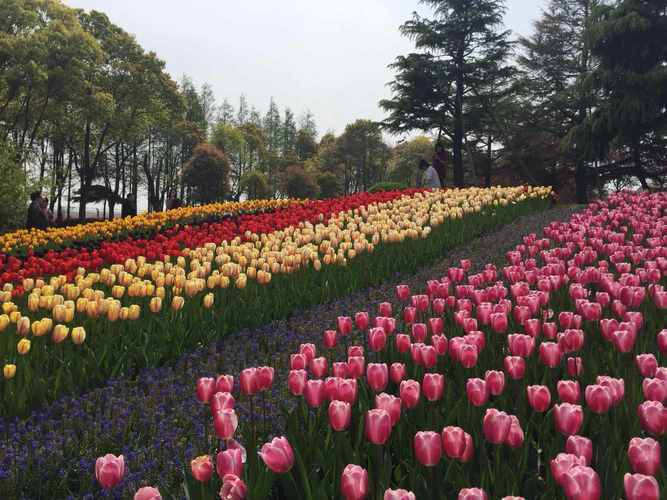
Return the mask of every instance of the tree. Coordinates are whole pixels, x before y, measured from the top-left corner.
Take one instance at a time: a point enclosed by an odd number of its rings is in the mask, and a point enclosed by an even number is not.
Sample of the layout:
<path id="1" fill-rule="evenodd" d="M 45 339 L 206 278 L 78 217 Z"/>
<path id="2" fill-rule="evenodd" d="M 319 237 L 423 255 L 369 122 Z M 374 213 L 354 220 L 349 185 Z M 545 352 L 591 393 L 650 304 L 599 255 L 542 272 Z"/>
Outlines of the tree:
<path id="1" fill-rule="evenodd" d="M 250 200 L 261 199 L 266 199 L 271 197 L 271 191 L 267 176 L 263 173 L 257 170 L 253 170 L 244 174 L 240 181 L 240 189 Z"/>
<path id="2" fill-rule="evenodd" d="M 368 190 L 369 187 L 379 181 L 384 180 L 390 152 L 383 139 L 379 124 L 368 120 L 359 120 L 346 126 L 345 131 L 337 141 L 338 153 L 343 160 L 344 170 L 343 180 L 345 193 L 349 193 Z"/>
<path id="3" fill-rule="evenodd" d="M 243 125 L 248 122 L 249 116 L 249 111 L 247 99 L 245 95 L 241 94 L 239 101 L 239 106 L 236 121 L 239 126 Z"/>
<path id="4" fill-rule="evenodd" d="M 433 19 L 423 18 L 416 13 L 401 28 L 402 33 L 415 41 L 416 47 L 420 52 L 398 57 L 392 66 L 397 72 L 396 80 L 391 84 L 393 99 L 381 101 L 381 106 L 390 113 L 383 125 L 392 132 L 402 132 L 414 130 L 433 131 L 443 134 L 453 143 L 454 177 L 457 186 L 464 186 L 463 153 L 466 133 L 465 112 L 474 89 L 478 95 L 484 90 L 478 85 L 492 66 L 498 66 L 507 56 L 510 50 L 509 31 L 500 30 L 505 9 L 503 0 L 422 0 L 434 9 Z"/>
<path id="5" fill-rule="evenodd" d="M 284 159 L 291 160 L 296 160 L 296 151 L 297 133 L 296 124 L 293 112 L 288 108 L 286 108 L 284 120 L 282 128 L 282 154 Z"/>
<path id="6" fill-rule="evenodd" d="M 419 136 L 411 140 L 403 142 L 398 145 L 393 149 L 389 166 L 389 180 L 396 182 L 400 182 L 410 186 L 416 185 L 418 178 L 421 174 L 418 169 L 419 162 L 423 159 L 430 162 L 434 153 L 434 146 L 431 138 L 424 136 Z"/>
<path id="7" fill-rule="evenodd" d="M 319 188 L 313 176 L 304 170 L 304 168 L 298 165 L 294 165 L 287 168 L 284 180 L 284 185 L 283 189 L 286 195 L 291 198 L 302 199 L 309 199 L 317 197 Z"/>
<path id="8" fill-rule="evenodd" d="M 6 143 L 0 141 L 0 177 L 2 181 L 0 184 L 0 231 L 5 231 L 23 226 L 26 220 L 27 193 L 26 184 L 26 180 L 23 169 L 15 163 L 15 155 Z"/>
<path id="9" fill-rule="evenodd" d="M 202 143 L 195 148 L 193 156 L 186 165 L 184 173 L 184 183 L 193 190 L 192 197 L 194 201 L 203 204 L 223 200 L 229 188 L 228 183 L 229 167 L 229 163 L 225 155 L 221 150 L 210 144 Z"/>
<path id="10" fill-rule="evenodd" d="M 609 181 L 625 176 L 635 176 L 644 188 L 649 187 L 648 178 L 663 186 L 665 181 L 667 153 L 667 32 L 667 0 L 622 0 L 613 5 L 600 5 L 595 10 L 589 33 L 592 53 L 600 62 L 588 81 L 601 95 L 600 102 L 586 123 L 575 131 L 575 141 L 592 140 L 591 152 L 597 159 L 606 159 L 610 153 L 614 156 L 611 161 L 604 164 L 599 173 L 602 181 Z"/>
<path id="11" fill-rule="evenodd" d="M 217 121 L 224 124 L 229 125 L 234 124 L 235 118 L 235 112 L 234 108 L 227 99 L 224 99 L 223 104 L 219 107 L 218 112 Z"/>
<path id="12" fill-rule="evenodd" d="M 342 192 L 342 187 L 339 179 L 333 172 L 320 172 L 317 176 L 316 180 L 319 188 L 319 197 L 322 199 L 327 199 L 339 196 Z"/>

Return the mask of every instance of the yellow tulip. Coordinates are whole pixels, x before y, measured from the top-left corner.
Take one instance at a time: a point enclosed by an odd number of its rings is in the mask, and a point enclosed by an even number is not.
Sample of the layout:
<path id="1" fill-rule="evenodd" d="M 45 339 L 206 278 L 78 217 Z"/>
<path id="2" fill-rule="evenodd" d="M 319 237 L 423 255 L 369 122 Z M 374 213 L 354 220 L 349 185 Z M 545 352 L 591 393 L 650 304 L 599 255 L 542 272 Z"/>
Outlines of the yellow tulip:
<path id="1" fill-rule="evenodd" d="M 149 310 L 153 313 L 158 313 L 161 311 L 162 307 L 162 298 L 158 296 L 151 298 L 150 302 L 149 303 Z"/>
<path id="2" fill-rule="evenodd" d="M 133 304 L 129 306 L 128 318 L 133 321 L 139 319 L 141 310 L 140 306 L 137 304 Z"/>
<path id="3" fill-rule="evenodd" d="M 26 337 L 29 335 L 31 328 L 31 323 L 29 318 L 25 316 L 21 316 L 17 323 L 17 332 L 19 336 Z"/>
<path id="4" fill-rule="evenodd" d="M 3 368 L 3 372 L 4 378 L 9 380 L 14 378 L 16 374 L 16 369 L 17 369 L 15 364 L 5 364 Z"/>
<path id="5" fill-rule="evenodd" d="M 203 306 L 207 309 L 211 309 L 214 303 L 214 295 L 211 293 L 209 293 L 204 296 L 203 301 Z"/>
<path id="6" fill-rule="evenodd" d="M 18 342 L 17 346 L 17 350 L 18 354 L 23 355 L 27 354 L 30 350 L 31 346 L 31 341 L 25 338 L 23 338 Z"/>
<path id="7" fill-rule="evenodd" d="M 62 324 L 59 324 L 54 327 L 52 334 L 52 339 L 55 344 L 60 343 L 64 341 L 68 337 L 69 333 L 69 328 Z"/>
<path id="8" fill-rule="evenodd" d="M 183 297 L 179 296 L 176 296 L 172 298 L 171 309 L 174 311 L 179 311 L 183 308 L 185 301 Z"/>
<path id="9" fill-rule="evenodd" d="M 86 332 L 84 328 L 79 326 L 72 329 L 71 335 L 72 341 L 75 345 L 79 345 L 83 344 L 86 338 Z"/>
<path id="10" fill-rule="evenodd" d="M 3 332 L 8 326 L 10 322 L 9 316 L 5 314 L 1 314 L 3 315 L 0 315 L 0 332 Z"/>

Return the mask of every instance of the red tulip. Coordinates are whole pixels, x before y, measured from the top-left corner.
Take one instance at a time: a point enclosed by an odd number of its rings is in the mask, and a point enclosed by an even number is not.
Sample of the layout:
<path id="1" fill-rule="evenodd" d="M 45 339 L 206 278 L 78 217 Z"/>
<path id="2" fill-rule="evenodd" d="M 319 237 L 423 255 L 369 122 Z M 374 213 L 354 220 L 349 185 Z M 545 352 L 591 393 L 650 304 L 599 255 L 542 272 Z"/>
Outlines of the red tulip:
<path id="1" fill-rule="evenodd" d="M 294 455 L 291 445 L 285 437 L 276 437 L 270 442 L 264 444 L 260 450 L 259 455 L 270 470 L 275 473 L 282 474 L 290 471 L 294 463 Z"/>
<path id="2" fill-rule="evenodd" d="M 588 438 L 577 435 L 570 435 L 566 442 L 566 453 L 585 459 L 585 465 L 590 465 L 591 461 L 592 461 L 593 451 L 592 441 Z"/>
<path id="3" fill-rule="evenodd" d="M 443 335 L 433 335 L 431 338 L 431 343 L 435 349 L 438 356 L 442 356 L 446 354 L 448 349 L 448 342 L 447 338 Z"/>
<path id="4" fill-rule="evenodd" d="M 514 380 L 518 380 L 522 379 L 525 373 L 526 367 L 524 358 L 513 356 L 506 356 L 504 359 L 504 369 L 508 374 L 510 378 Z"/>
<path id="5" fill-rule="evenodd" d="M 423 378 L 422 384 L 422 388 L 425 398 L 431 402 L 440 400 L 443 394 L 445 385 L 445 379 L 444 375 L 437 373 L 426 373 Z"/>
<path id="6" fill-rule="evenodd" d="M 213 395 L 210 402 L 210 406 L 212 414 L 224 409 L 234 409 L 235 405 L 235 400 L 233 396 L 228 392 L 218 392 Z"/>
<path id="7" fill-rule="evenodd" d="M 213 417 L 215 431 L 219 438 L 223 440 L 228 440 L 232 438 L 238 426 L 238 418 L 234 409 L 224 409 L 223 410 L 216 412 Z"/>
<path id="8" fill-rule="evenodd" d="M 586 466 L 575 466 L 565 473 L 562 479 L 562 486 L 568 500 L 599 500 L 601 495 L 601 485 L 599 477 L 595 471 L 591 468 Z"/>
<path id="9" fill-rule="evenodd" d="M 363 500 L 368 494 L 368 474 L 366 470 L 357 465 L 349 464 L 344 469 L 341 476 L 341 493 L 345 500 Z"/>
<path id="10" fill-rule="evenodd" d="M 664 434 L 667 429 L 667 411 L 661 402 L 651 401 L 646 401 L 639 405 L 638 412 L 640 418 L 640 422 L 643 429 L 653 435 L 660 436 Z"/>
<path id="11" fill-rule="evenodd" d="M 637 473 L 654 476 L 658 473 L 661 468 L 661 448 L 659 443 L 650 437 L 643 439 L 636 437 L 630 440 L 628 448 L 628 458 L 633 471 Z"/>
<path id="12" fill-rule="evenodd" d="M 387 302 L 383 302 L 378 305 L 378 311 L 380 315 L 384 317 L 388 317 L 392 316 L 392 307 L 391 303 Z"/>
<path id="13" fill-rule="evenodd" d="M 290 354 L 290 370 L 301 370 L 305 369 L 308 363 L 308 358 L 303 354 L 298 353 L 296 354 Z"/>
<path id="14" fill-rule="evenodd" d="M 324 400 L 325 395 L 324 390 L 324 381 L 317 379 L 319 380 L 307 380 L 303 393 L 305 399 L 308 405 L 312 408 L 317 408 L 321 406 Z"/>
<path id="15" fill-rule="evenodd" d="M 576 405 L 568 403 L 563 403 L 559 405 L 554 405 L 553 410 L 554 420 L 556 429 L 558 432 L 567 436 L 579 433 L 579 431 L 583 422 L 583 411 L 580 405 Z"/>
<path id="16" fill-rule="evenodd" d="M 408 285 L 400 285 L 396 286 L 396 295 L 399 300 L 407 302 L 410 298 L 410 289 Z"/>
<path id="17" fill-rule="evenodd" d="M 384 393 L 375 396 L 375 409 L 382 409 L 388 412 L 390 416 L 392 426 L 396 425 L 400 418 L 401 414 L 401 399 L 395 396 Z"/>
<path id="18" fill-rule="evenodd" d="M 257 377 L 257 368 L 247 368 L 242 371 L 239 378 L 240 382 L 241 391 L 243 394 L 253 396 L 259 389 L 259 385 Z"/>
<path id="19" fill-rule="evenodd" d="M 325 346 L 326 347 L 330 349 L 336 346 L 337 342 L 337 331 L 335 330 L 326 330 L 323 335 L 323 342 Z"/>
<path id="20" fill-rule="evenodd" d="M 478 351 L 477 346 L 465 343 L 461 346 L 457 356 L 458 360 L 464 368 L 471 368 L 477 365 L 478 357 Z"/>
<path id="21" fill-rule="evenodd" d="M 304 389 L 306 385 L 307 377 L 307 371 L 300 369 L 302 370 L 290 370 L 288 377 L 288 387 L 291 393 L 295 396 L 299 396 L 303 394 Z"/>
<path id="22" fill-rule="evenodd" d="M 243 474 L 244 465 L 243 452 L 241 449 L 236 448 L 218 452 L 216 459 L 216 470 L 218 475 L 221 479 L 228 474 L 232 474 L 241 477 Z"/>
<path id="23" fill-rule="evenodd" d="M 489 391 L 486 383 L 483 379 L 477 378 L 471 378 L 467 380 L 466 387 L 466 393 L 469 401 L 475 406 L 479 407 L 485 405 L 489 398 Z"/>
<path id="24" fill-rule="evenodd" d="M 505 379 L 504 372 L 500 371 L 491 370 L 487 370 L 485 374 L 485 382 L 490 394 L 494 396 L 498 396 L 502 394 L 504 390 L 505 384 Z"/>
<path id="25" fill-rule="evenodd" d="M 347 402 L 334 400 L 329 403 L 328 414 L 330 424 L 333 429 L 338 432 L 346 430 L 349 426 L 351 421 L 351 405 Z"/>
<path id="26" fill-rule="evenodd" d="M 557 381 L 557 390 L 559 398 L 562 402 L 570 403 L 574 404 L 578 402 L 581 396 L 579 382 L 577 381 L 563 380 Z"/>
<path id="27" fill-rule="evenodd" d="M 247 496 L 247 486 L 237 475 L 228 474 L 223 477 L 223 484 L 220 491 L 220 498 L 227 500 L 244 500 Z"/>
<path id="28" fill-rule="evenodd" d="M 365 418 L 365 433 L 366 437 L 372 444 L 379 445 L 384 445 L 390 436 L 392 427 L 391 422 L 391 418 L 388 412 L 382 409 L 373 409 L 367 411 Z"/>
<path id="29" fill-rule="evenodd" d="M 258 368 L 256 373 L 257 375 L 257 383 L 259 391 L 269 389 L 273 383 L 274 373 L 274 367 L 263 366 Z"/>
<path id="30" fill-rule="evenodd" d="M 512 422 L 509 415 L 504 412 L 496 410 L 495 408 L 489 408 L 486 411 L 483 421 L 483 433 L 486 440 L 493 444 L 502 444 L 507 438 L 510 428 Z"/>
<path id="31" fill-rule="evenodd" d="M 211 479 L 213 471 L 213 464 L 210 456 L 204 455 L 196 458 L 191 461 L 191 472 L 193 477 L 198 481 L 203 482 L 207 482 Z"/>
<path id="32" fill-rule="evenodd" d="M 457 500 L 487 500 L 488 498 L 486 493 L 483 489 L 477 488 L 465 488 L 460 490 L 458 495 Z"/>
<path id="33" fill-rule="evenodd" d="M 414 449 L 417 460 L 423 465 L 427 467 L 431 467 L 437 465 L 442 455 L 442 444 L 440 435 L 436 432 L 428 431 L 417 432 L 414 438 Z"/>
<path id="34" fill-rule="evenodd" d="M 393 383 L 398 384 L 405 378 L 406 372 L 405 364 L 396 362 L 390 366 L 389 373 L 391 379 Z"/>
<path id="35" fill-rule="evenodd" d="M 310 362 L 310 369 L 312 373 L 315 378 L 319 378 L 323 377 L 327 374 L 328 370 L 328 361 L 326 357 L 319 357 L 313 358 Z"/>
<path id="36" fill-rule="evenodd" d="M 510 415 L 511 425 L 508 433 L 504 442 L 506 444 L 512 448 L 518 448 L 522 446 L 524 441 L 524 433 L 522 429 L 519 421 L 517 417 L 513 415 Z"/>
<path id="37" fill-rule="evenodd" d="M 658 483 L 654 477 L 640 474 L 632 474 L 626 473 L 624 476 L 624 488 L 626 500 L 660 500 L 660 489 Z"/>
<path id="38" fill-rule="evenodd" d="M 234 382 L 234 377 L 231 375 L 219 375 L 216 380 L 216 388 L 215 392 L 225 392 L 229 393 L 233 392 Z"/>
<path id="39" fill-rule="evenodd" d="M 531 385 L 526 388 L 528 402 L 533 410 L 539 413 L 543 413 L 549 408 L 551 401 L 551 395 L 547 386 Z"/>
<path id="40" fill-rule="evenodd" d="M 364 372 L 365 364 L 365 358 L 362 356 L 350 356 L 347 362 L 348 366 L 348 370 L 350 375 L 350 377 L 357 378 L 362 376 Z"/>
<path id="41" fill-rule="evenodd" d="M 334 362 L 332 366 L 332 373 L 333 377 L 346 378 L 349 376 L 349 371 L 347 362 Z"/>
<path id="42" fill-rule="evenodd" d="M 506 313 L 499 313 L 497 312 L 490 315 L 490 324 L 493 331 L 497 333 L 506 333 L 508 326 L 508 321 Z"/>
<path id="43" fill-rule="evenodd" d="M 543 342 L 540 346 L 539 355 L 540 361 L 545 365 L 551 368 L 557 366 L 560 362 L 562 358 L 562 351 L 559 344 L 551 342 Z"/>
<path id="44" fill-rule="evenodd" d="M 661 379 L 657 378 L 645 378 L 642 383 L 642 388 L 645 399 L 651 401 L 657 401 L 664 402 L 667 398 L 667 382 Z"/>
<path id="45" fill-rule="evenodd" d="M 566 363 L 568 375 L 571 377 L 576 377 L 580 376 L 583 372 L 583 361 L 581 357 L 568 357 Z"/>
<path id="46" fill-rule="evenodd" d="M 382 351 L 385 347 L 387 338 L 387 334 L 383 328 L 379 328 L 371 328 L 368 335 L 368 340 L 369 346 L 372 351 L 377 352 Z"/>
<path id="47" fill-rule="evenodd" d="M 346 336 L 350 334 L 352 330 L 352 317 L 340 316 L 337 319 L 337 326 L 338 330 L 342 336 Z"/>
<path id="48" fill-rule="evenodd" d="M 422 323 L 414 323 L 411 327 L 411 335 L 415 342 L 422 343 L 425 341 L 427 334 L 427 328 L 426 324 Z"/>
<path id="49" fill-rule="evenodd" d="M 367 312 L 357 312 L 355 315 L 355 324 L 357 328 L 361 331 L 365 331 L 368 329 L 369 323 L 369 316 Z"/>
<path id="50" fill-rule="evenodd" d="M 369 363 L 367 366 L 366 375 L 368 384 L 371 389 L 376 392 L 380 392 L 384 390 L 388 383 L 388 369 L 386 363 Z"/>
<path id="51" fill-rule="evenodd" d="M 112 454 L 107 454 L 98 458 L 97 458 L 95 466 L 95 477 L 102 488 L 106 489 L 110 489 L 120 483 L 125 474 L 125 467 L 123 455 L 116 456 Z"/>
<path id="52" fill-rule="evenodd" d="M 416 500 L 415 494 L 407 490 L 401 489 L 395 490 L 387 489 L 384 494 L 383 500 Z"/>
<path id="53" fill-rule="evenodd" d="M 415 407 L 419 403 L 420 393 L 420 385 L 418 381 L 412 380 L 405 380 L 401 382 L 399 388 L 399 392 L 402 403 L 406 408 L 411 409 Z"/>
<path id="54" fill-rule="evenodd" d="M 196 389 L 196 394 L 197 398 L 201 403 L 208 404 L 211 398 L 216 391 L 216 379 L 207 377 L 202 377 L 197 380 Z"/>
<path id="55" fill-rule="evenodd" d="M 571 468 L 578 466 L 586 466 L 586 462 L 585 458 L 569 453 L 559 453 L 555 458 L 551 460 L 550 465 L 551 473 L 556 483 L 562 486 L 562 482 L 565 475 Z"/>

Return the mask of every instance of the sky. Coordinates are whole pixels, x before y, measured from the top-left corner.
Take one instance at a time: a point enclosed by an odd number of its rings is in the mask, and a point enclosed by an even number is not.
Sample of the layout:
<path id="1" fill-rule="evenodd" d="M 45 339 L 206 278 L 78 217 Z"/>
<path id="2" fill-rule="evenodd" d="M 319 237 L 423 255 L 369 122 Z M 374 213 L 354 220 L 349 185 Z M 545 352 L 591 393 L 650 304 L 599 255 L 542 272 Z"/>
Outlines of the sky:
<path id="1" fill-rule="evenodd" d="M 198 85 L 209 82 L 220 104 L 225 97 L 236 107 L 240 95 L 244 93 L 250 103 L 264 113 L 272 96 L 282 110 L 289 106 L 298 116 L 308 109 L 314 114 L 320 133 L 330 131 L 341 133 L 346 125 L 360 118 L 380 120 L 384 115 L 377 102 L 391 95 L 387 85 L 394 76 L 388 67 L 399 54 L 409 53 L 413 47 L 411 41 L 401 36 L 397 28 L 415 12 L 429 13 L 415 0 L 188 0 L 64 0 L 71 7 L 104 11 L 113 22 L 135 36 L 144 49 L 154 52 L 165 61 L 168 72 L 178 81 L 186 73 Z M 515 33 L 526 35 L 531 33 L 533 21 L 540 15 L 545 0 L 507 0 L 506 26 Z"/>

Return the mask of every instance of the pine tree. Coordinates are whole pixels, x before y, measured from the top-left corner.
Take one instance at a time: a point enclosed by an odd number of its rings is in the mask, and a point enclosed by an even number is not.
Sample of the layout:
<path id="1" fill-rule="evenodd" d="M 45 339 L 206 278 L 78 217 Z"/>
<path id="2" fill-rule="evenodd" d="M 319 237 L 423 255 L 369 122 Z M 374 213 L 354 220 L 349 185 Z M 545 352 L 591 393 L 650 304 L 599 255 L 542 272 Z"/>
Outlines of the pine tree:
<path id="1" fill-rule="evenodd" d="M 235 120 L 235 111 L 233 106 L 229 102 L 225 97 L 223 102 L 218 111 L 217 122 L 227 125 L 233 125 Z"/>
<path id="2" fill-rule="evenodd" d="M 296 140 L 297 132 L 294 114 L 289 108 L 286 108 L 284 120 L 282 128 L 282 154 L 284 159 L 292 159 L 295 157 L 296 147 Z"/>
<path id="3" fill-rule="evenodd" d="M 249 122 L 249 108 L 246 96 L 242 93 L 239 99 L 239 106 L 236 121 L 238 126 L 241 126 Z"/>

